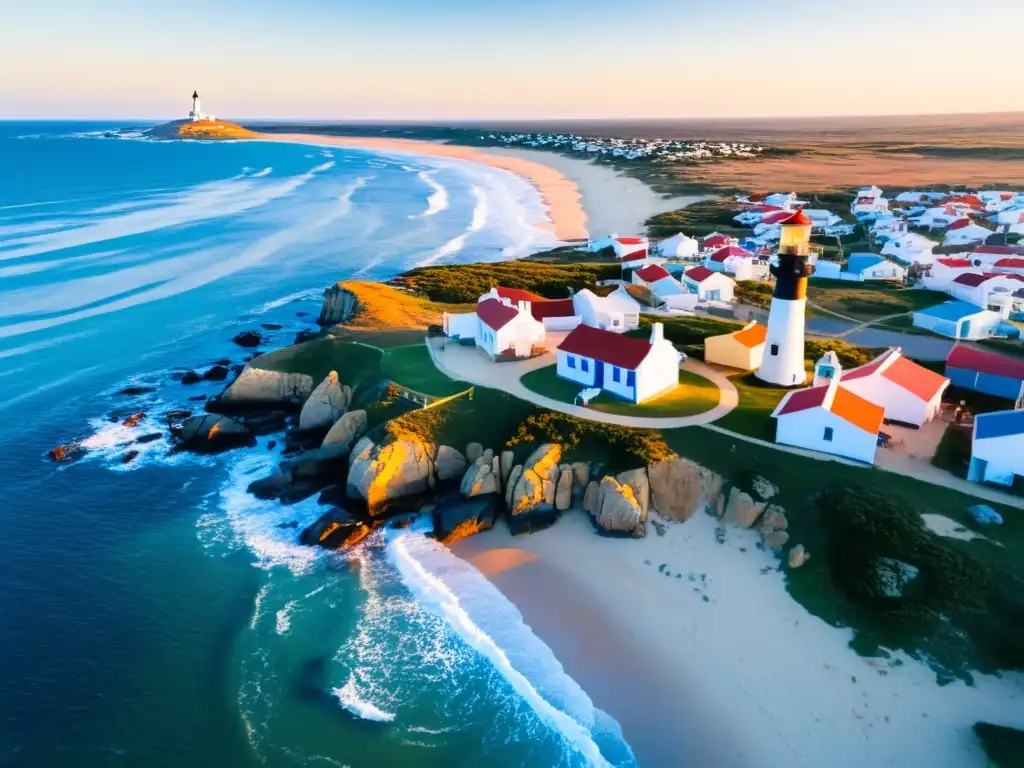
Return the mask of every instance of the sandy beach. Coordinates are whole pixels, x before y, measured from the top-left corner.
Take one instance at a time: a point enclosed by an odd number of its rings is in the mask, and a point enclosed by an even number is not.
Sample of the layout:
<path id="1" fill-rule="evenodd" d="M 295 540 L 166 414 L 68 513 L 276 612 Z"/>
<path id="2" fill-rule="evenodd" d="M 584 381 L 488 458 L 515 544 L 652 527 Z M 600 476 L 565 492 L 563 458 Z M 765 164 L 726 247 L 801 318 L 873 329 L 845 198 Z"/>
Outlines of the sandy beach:
<path id="1" fill-rule="evenodd" d="M 646 540 L 600 538 L 583 512 L 570 512 L 548 531 L 512 538 L 503 526 L 455 544 L 454 552 L 475 564 L 520 610 L 524 618 L 600 708 L 617 719 L 641 766 L 917 766 L 985 766 L 987 760 L 971 729 L 976 720 L 1024 728 L 1024 675 L 976 676 L 974 687 L 958 682 L 940 687 L 930 669 L 900 653 L 887 660 L 862 658 L 849 648 L 852 631 L 833 627 L 812 616 L 788 595 L 776 557 L 756 548 L 756 532 L 728 529 L 725 544 L 715 543 L 716 520 L 700 513 L 685 524 L 667 524 L 664 537 L 649 526 Z"/>

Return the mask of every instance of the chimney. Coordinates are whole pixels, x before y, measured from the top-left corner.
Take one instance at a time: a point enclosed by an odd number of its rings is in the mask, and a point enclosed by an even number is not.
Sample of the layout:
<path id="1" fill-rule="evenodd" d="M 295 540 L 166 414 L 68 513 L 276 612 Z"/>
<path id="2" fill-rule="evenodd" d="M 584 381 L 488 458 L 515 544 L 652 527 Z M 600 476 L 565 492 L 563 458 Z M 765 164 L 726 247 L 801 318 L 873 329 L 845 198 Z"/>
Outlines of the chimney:
<path id="1" fill-rule="evenodd" d="M 664 327 L 662 323 L 653 323 L 650 340 L 652 345 L 660 341 L 664 341 Z"/>

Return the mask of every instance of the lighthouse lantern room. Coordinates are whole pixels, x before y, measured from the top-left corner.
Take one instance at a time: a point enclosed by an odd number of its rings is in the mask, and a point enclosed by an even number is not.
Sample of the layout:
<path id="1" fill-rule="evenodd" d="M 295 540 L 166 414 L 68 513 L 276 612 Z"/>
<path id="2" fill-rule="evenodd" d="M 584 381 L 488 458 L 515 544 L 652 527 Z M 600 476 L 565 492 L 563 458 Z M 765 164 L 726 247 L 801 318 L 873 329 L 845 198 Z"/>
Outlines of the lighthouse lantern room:
<path id="1" fill-rule="evenodd" d="M 764 381 L 781 386 L 803 386 L 806 381 L 804 358 L 805 320 L 807 280 L 813 269 L 809 263 L 812 222 L 800 209 L 782 221 L 778 263 L 771 268 L 775 283 L 767 327 L 764 357 L 756 376 Z"/>

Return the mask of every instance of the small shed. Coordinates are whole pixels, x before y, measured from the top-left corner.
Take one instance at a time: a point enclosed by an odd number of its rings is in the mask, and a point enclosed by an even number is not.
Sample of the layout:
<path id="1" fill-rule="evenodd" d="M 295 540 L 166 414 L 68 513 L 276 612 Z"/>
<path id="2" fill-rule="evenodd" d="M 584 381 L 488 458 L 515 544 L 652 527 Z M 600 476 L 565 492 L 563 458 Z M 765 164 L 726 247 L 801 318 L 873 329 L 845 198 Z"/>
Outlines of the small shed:
<path id="1" fill-rule="evenodd" d="M 972 452 L 968 475 L 969 481 L 994 483 L 1005 486 L 1013 486 L 1016 477 L 1024 477 L 1024 410 L 1012 410 L 979 414 L 975 420 L 972 437 Z"/>
<path id="2" fill-rule="evenodd" d="M 913 313 L 913 325 L 951 338 L 963 340 L 973 340 L 987 338 L 995 334 L 1002 320 L 1000 314 L 963 301 L 950 301 Z"/>
<path id="3" fill-rule="evenodd" d="M 767 328 L 755 321 L 734 332 L 705 338 L 704 355 L 705 362 L 712 363 L 747 371 L 758 370 L 762 361 Z"/>
<path id="4" fill-rule="evenodd" d="M 946 361 L 945 373 L 954 386 L 1000 397 L 1016 402 L 1024 396 L 1024 360 L 994 353 L 967 346 L 957 345 L 950 351 Z"/>

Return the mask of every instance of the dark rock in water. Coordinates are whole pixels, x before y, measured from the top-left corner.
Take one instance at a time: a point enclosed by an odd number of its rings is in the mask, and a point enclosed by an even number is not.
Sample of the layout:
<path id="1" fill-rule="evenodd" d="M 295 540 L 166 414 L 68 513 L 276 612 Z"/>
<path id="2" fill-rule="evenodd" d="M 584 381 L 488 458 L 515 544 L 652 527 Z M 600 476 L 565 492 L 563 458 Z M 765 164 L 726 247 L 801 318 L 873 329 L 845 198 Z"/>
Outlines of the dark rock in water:
<path id="1" fill-rule="evenodd" d="M 266 330 L 280 330 L 284 327 L 280 324 L 274 323 L 263 323 L 260 327 Z"/>
<path id="2" fill-rule="evenodd" d="M 344 485 L 331 485 L 324 489 L 318 498 L 317 503 L 326 506 L 342 506 L 348 502 L 346 491 Z"/>
<path id="3" fill-rule="evenodd" d="M 143 444 L 153 442 L 158 440 L 162 438 L 163 434 L 158 432 L 156 433 L 149 433 L 140 437 L 136 439 L 135 443 Z"/>
<path id="4" fill-rule="evenodd" d="M 343 508 L 334 508 L 323 515 L 315 522 L 300 533 L 300 542 L 305 545 L 317 545 L 331 549 L 348 549 L 363 540 L 374 530 L 362 520 L 357 518 Z"/>
<path id="5" fill-rule="evenodd" d="M 145 412 L 138 412 L 126 418 L 122 423 L 123 426 L 130 427 L 134 427 L 138 425 L 143 418 L 145 418 Z"/>
<path id="6" fill-rule="evenodd" d="M 419 517 L 420 513 L 418 512 L 412 512 L 410 513 L 404 513 L 388 519 L 388 527 L 392 529 L 404 529 L 409 528 L 414 521 Z"/>
<path id="7" fill-rule="evenodd" d="M 253 331 L 247 331 L 237 334 L 233 339 L 233 341 L 240 346 L 250 348 L 257 347 L 262 341 L 262 336 L 259 332 Z"/>
<path id="8" fill-rule="evenodd" d="M 49 451 L 49 457 L 56 462 L 71 461 L 75 460 L 85 453 L 85 448 L 78 443 L 71 443 L 58 446 Z"/>
<path id="9" fill-rule="evenodd" d="M 280 529 L 296 529 L 298 526 L 298 521 L 293 520 L 288 522 L 279 523 L 276 527 Z"/>
<path id="10" fill-rule="evenodd" d="M 260 436 L 284 431 L 288 425 L 289 413 L 281 411 L 272 411 L 267 413 L 263 413 L 256 415 L 248 415 L 239 417 L 253 435 Z"/>
<path id="11" fill-rule="evenodd" d="M 269 500 L 277 498 L 279 493 L 284 489 L 291 484 L 291 479 L 288 475 L 281 472 L 278 472 L 267 477 L 259 479 L 251 483 L 247 488 L 247 492 L 260 499 Z"/>
<path id="12" fill-rule="evenodd" d="M 217 453 L 237 447 L 255 445 L 255 440 L 245 425 L 228 417 L 216 414 L 205 414 L 191 417 L 179 424 L 172 424 L 172 432 L 179 448 L 200 453 Z"/>
<path id="13" fill-rule="evenodd" d="M 126 396 L 135 396 L 155 392 L 157 388 L 146 386 L 129 386 L 117 392 L 116 394 Z"/>
<path id="14" fill-rule="evenodd" d="M 299 454 L 281 465 L 282 471 L 294 479 L 303 478 L 328 477 L 333 478 L 341 475 L 347 463 L 348 450 L 347 446 L 338 446 L 330 445 L 321 448 Z"/>
<path id="15" fill-rule="evenodd" d="M 222 381 L 226 379 L 230 372 L 229 368 L 225 365 L 218 364 L 213 366 L 202 374 L 202 379 L 210 381 Z"/>
<path id="16" fill-rule="evenodd" d="M 181 383 L 185 385 L 190 385 L 198 383 L 202 381 L 202 377 L 195 371 L 189 369 L 180 379 Z"/>
<path id="17" fill-rule="evenodd" d="M 305 330 L 305 329 L 296 333 L 294 343 L 298 344 L 312 340 L 320 336 L 320 330 Z"/>
<path id="18" fill-rule="evenodd" d="M 169 425 L 173 426 L 175 422 L 180 422 L 190 418 L 194 413 L 190 410 L 173 410 L 166 413 L 166 418 Z"/>
<path id="19" fill-rule="evenodd" d="M 231 360 L 226 358 L 218 360 L 212 362 L 211 365 L 216 366 L 231 367 Z"/>
<path id="20" fill-rule="evenodd" d="M 277 440 L 269 440 L 267 444 L 267 450 L 271 450 L 275 448 L 277 444 Z"/>
<path id="21" fill-rule="evenodd" d="M 237 375 L 241 373 L 245 369 L 245 365 L 241 364 L 232 365 L 230 371 Z"/>
<path id="22" fill-rule="evenodd" d="M 191 396 L 187 399 L 191 402 L 201 402 L 207 400 L 207 397 L 204 395 L 198 395 L 194 396 Z"/>
<path id="23" fill-rule="evenodd" d="M 297 317 L 306 317 L 310 314 L 307 312 L 297 312 L 295 313 Z"/>
<path id="24" fill-rule="evenodd" d="M 127 464 L 133 461 L 139 455 L 139 451 L 135 450 L 131 450 L 124 454 L 121 458 L 121 464 Z"/>
<path id="25" fill-rule="evenodd" d="M 440 504 L 433 510 L 434 532 L 435 538 L 443 543 L 450 543 L 492 528 L 504 501 L 502 494 L 492 493 L 478 495 L 461 501 Z"/>

